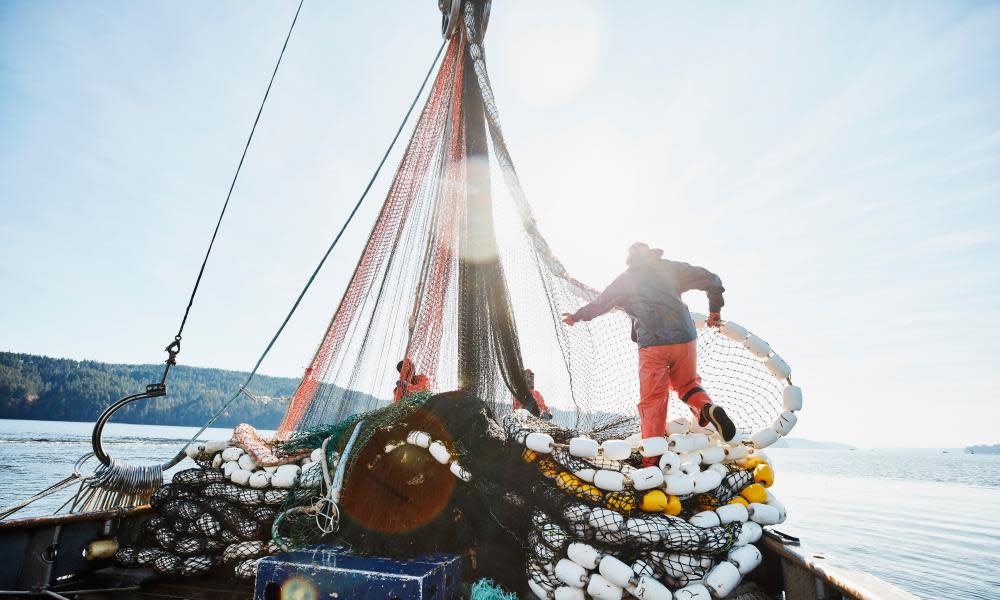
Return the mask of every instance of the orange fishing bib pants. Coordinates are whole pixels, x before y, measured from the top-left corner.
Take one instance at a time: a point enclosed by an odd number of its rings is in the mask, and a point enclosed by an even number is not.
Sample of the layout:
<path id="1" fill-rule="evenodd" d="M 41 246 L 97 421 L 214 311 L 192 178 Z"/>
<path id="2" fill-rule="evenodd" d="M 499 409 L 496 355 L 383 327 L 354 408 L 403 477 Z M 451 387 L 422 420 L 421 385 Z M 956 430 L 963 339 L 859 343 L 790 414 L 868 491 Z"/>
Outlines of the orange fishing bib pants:
<path id="1" fill-rule="evenodd" d="M 696 339 L 686 343 L 648 346 L 639 349 L 639 363 L 640 401 L 637 407 L 640 416 L 642 438 L 665 436 L 668 413 L 668 391 L 673 388 L 681 399 L 689 406 L 696 419 L 700 422 L 702 408 L 712 400 L 700 386 L 701 380 L 696 371 Z"/>

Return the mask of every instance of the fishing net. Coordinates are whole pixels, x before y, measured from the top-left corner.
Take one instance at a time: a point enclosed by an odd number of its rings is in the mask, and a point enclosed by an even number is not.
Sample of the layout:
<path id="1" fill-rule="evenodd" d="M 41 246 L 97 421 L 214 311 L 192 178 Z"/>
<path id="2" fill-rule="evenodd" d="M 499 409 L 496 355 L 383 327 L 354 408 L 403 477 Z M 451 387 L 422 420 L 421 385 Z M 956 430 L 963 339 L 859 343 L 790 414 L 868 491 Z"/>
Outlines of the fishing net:
<path id="1" fill-rule="evenodd" d="M 674 589 L 696 584 L 727 559 L 727 553 L 749 544 L 756 524 L 746 519 L 706 521 L 706 514 L 722 509 L 756 481 L 752 464 L 720 463 L 712 467 L 693 465 L 693 473 L 717 473 L 708 488 L 678 497 L 676 513 L 664 514 L 665 506 L 650 506 L 651 493 L 667 499 L 662 490 L 640 490 L 627 486 L 616 491 L 594 486 L 595 472 L 620 473 L 626 482 L 643 467 L 638 454 L 622 460 L 574 455 L 566 447 L 582 433 L 517 411 L 497 420 L 488 404 L 463 391 L 434 395 L 415 410 L 395 412 L 396 420 L 387 419 L 383 409 L 360 416 L 359 423 L 383 412 L 380 424 L 361 447 L 347 448 L 332 436 L 327 443 L 329 455 L 354 464 L 340 497 L 339 530 L 323 531 L 310 508 L 328 488 L 306 486 L 304 478 L 291 492 L 283 509 L 288 517 L 272 530 L 279 547 L 299 547 L 321 542 L 343 544 L 361 554 L 406 558 L 433 551 L 463 555 L 467 581 L 488 577 L 513 590 L 522 590 L 527 577 L 550 592 L 566 585 L 554 572 L 552 566 L 570 557 L 573 544 L 584 544 L 602 556 L 609 556 Z M 551 451 L 541 454 L 524 449 L 531 435 L 549 435 Z M 443 461 L 431 448 L 439 443 L 449 452 Z M 343 426 L 328 427 L 341 438 L 349 435 Z M 456 462 L 470 475 L 466 480 L 456 475 Z M 318 442 L 318 429 L 306 433 Z"/>
<path id="2" fill-rule="evenodd" d="M 609 589 L 708 586 L 716 596 L 725 597 L 753 566 L 761 525 L 783 521 L 784 509 L 764 488 L 774 477 L 758 450 L 789 431 L 802 400 L 785 363 L 761 339 L 731 321 L 716 330 L 695 315 L 699 368 L 704 389 L 733 417 L 741 437 L 726 445 L 712 431 L 690 422 L 688 408 L 670 393 L 671 438 L 648 441 L 661 447 L 654 453 L 637 434 L 638 358 L 629 318 L 621 311 L 569 328 L 559 318 L 595 298 L 598 292 L 570 275 L 542 237 L 521 185 L 502 131 L 479 37 L 477 3 L 465 3 L 463 31 L 451 39 L 433 87 L 353 275 L 272 441 L 242 425 L 222 452 L 195 452 L 199 468 L 179 473 L 151 499 L 157 514 L 144 528 L 139 544 L 120 548 L 118 560 L 127 566 L 150 566 L 162 573 L 200 572 L 222 564 L 238 577 L 251 577 L 262 555 L 319 542 L 343 543 L 358 553 L 405 558 L 435 551 L 462 555 L 465 581 L 491 579 L 503 588 L 555 599 L 560 589 L 612 585 Z M 430 389 L 390 402 L 397 379 L 409 373 L 404 358 L 430 381 Z M 530 366 L 555 418 L 542 421 L 524 369 Z M 512 410 L 514 397 L 528 410 Z"/>
<path id="3" fill-rule="evenodd" d="M 199 467 L 181 471 L 175 474 L 171 483 L 165 485 L 153 494 L 150 503 L 156 514 L 143 523 L 136 544 L 121 546 L 115 557 L 122 566 L 150 567 L 159 574 L 193 576 L 206 573 L 219 564 L 235 564 L 233 571 L 252 576 L 248 561 L 269 552 L 270 529 L 277 512 L 266 503 L 278 506 L 287 498 L 288 490 L 247 488 L 227 481 L 222 469 L 211 465 L 224 462 L 216 459 L 221 453 L 197 456 Z"/>
<path id="4" fill-rule="evenodd" d="M 638 353 L 630 338 L 631 320 L 620 310 L 570 328 L 561 323 L 561 313 L 571 313 L 595 298 L 598 291 L 571 276 L 546 242 L 528 204 L 501 126 L 476 22 L 475 6 L 467 5 L 463 33 L 452 38 L 431 91 L 352 278 L 279 427 L 279 437 L 333 423 L 388 403 L 397 378 L 396 362 L 407 356 L 436 392 L 460 388 L 485 401 L 498 416 L 510 411 L 515 397 L 530 411 L 537 410 L 522 370 L 530 366 L 558 424 L 583 431 L 602 430 L 623 437 L 637 431 Z M 701 326 L 698 335 L 698 360 L 704 388 L 733 418 L 741 434 L 749 435 L 771 424 L 781 412 L 784 383 L 763 365 L 767 356 L 755 355 L 741 337 Z M 671 392 L 670 418 L 690 415 L 686 406 Z"/>

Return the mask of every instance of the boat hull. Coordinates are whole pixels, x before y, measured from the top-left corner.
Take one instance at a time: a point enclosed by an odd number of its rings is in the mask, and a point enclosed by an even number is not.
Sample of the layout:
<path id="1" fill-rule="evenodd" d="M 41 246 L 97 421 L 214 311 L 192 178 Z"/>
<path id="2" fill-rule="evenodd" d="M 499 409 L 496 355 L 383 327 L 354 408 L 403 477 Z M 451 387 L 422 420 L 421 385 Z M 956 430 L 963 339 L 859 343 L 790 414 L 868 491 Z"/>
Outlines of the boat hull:
<path id="1" fill-rule="evenodd" d="M 148 506 L 133 509 L 52 516 L 0 522 L 0 552 L 6 560 L 0 561 L 0 592 L 13 591 L 49 590 L 72 598 L 72 591 L 102 589 L 109 598 L 132 598 L 245 600 L 253 597 L 253 585 L 226 577 L 205 577 L 187 578 L 158 576 L 148 569 L 124 569 L 116 566 L 113 558 L 86 558 L 85 553 L 89 544 L 96 540 L 115 538 L 122 544 L 134 542 L 144 521 L 153 514 Z M 915 596 L 873 576 L 831 565 L 823 554 L 798 546 L 796 538 L 766 532 L 759 546 L 764 560 L 752 577 L 752 582 L 766 597 L 790 600 L 814 600 L 836 598 L 849 598 L 859 600 L 915 600 Z"/>

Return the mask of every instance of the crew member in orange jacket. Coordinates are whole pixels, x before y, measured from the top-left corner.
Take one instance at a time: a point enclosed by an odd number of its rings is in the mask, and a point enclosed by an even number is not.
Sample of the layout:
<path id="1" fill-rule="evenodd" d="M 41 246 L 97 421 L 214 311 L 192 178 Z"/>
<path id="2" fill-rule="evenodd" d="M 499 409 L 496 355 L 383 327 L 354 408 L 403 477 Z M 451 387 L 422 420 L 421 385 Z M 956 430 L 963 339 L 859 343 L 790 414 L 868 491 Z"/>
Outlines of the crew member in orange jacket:
<path id="1" fill-rule="evenodd" d="M 646 438 L 665 435 L 668 406 L 668 394 L 671 386 L 688 406 L 703 427 L 711 422 L 727 442 L 735 437 L 736 428 L 721 406 L 715 405 L 702 387 L 696 368 L 696 330 L 687 306 L 681 301 L 681 293 L 695 288 L 708 294 L 710 315 L 708 326 L 720 327 L 724 288 L 719 277 L 703 268 L 662 258 L 663 250 L 650 248 L 646 243 L 636 243 L 629 248 L 627 260 L 628 269 L 611 283 L 597 299 L 572 314 L 564 313 L 564 322 L 571 326 L 577 322 L 591 320 L 618 306 L 632 318 L 632 338 L 639 346 L 640 413 L 642 437 Z"/>
<path id="2" fill-rule="evenodd" d="M 429 380 L 426 375 L 417 373 L 414 365 L 409 358 L 405 358 L 397 364 L 397 370 L 400 375 L 394 389 L 393 398 L 394 402 L 398 402 L 404 397 L 410 394 L 422 391 L 429 391 L 430 387 Z"/>
<path id="3" fill-rule="evenodd" d="M 542 419 L 548 420 L 552 420 L 552 414 L 546 404 L 542 395 L 534 386 L 534 372 L 530 369 L 526 368 L 524 371 L 524 376 L 538 407 L 539 413 Z M 515 396 L 513 399 L 513 409 L 516 410 L 522 408 L 522 404 Z"/>

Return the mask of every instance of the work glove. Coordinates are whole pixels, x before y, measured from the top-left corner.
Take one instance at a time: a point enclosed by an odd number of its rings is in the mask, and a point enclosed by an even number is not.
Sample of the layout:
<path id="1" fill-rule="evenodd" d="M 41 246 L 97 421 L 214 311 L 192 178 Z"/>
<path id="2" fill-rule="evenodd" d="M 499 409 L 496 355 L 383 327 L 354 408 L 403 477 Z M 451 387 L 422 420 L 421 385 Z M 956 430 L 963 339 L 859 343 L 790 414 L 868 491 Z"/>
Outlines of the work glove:
<path id="1" fill-rule="evenodd" d="M 566 325 L 573 326 L 576 322 L 571 313 L 562 313 L 563 318 L 562 320 Z"/>
<path id="2" fill-rule="evenodd" d="M 717 328 L 721 327 L 722 323 L 721 318 L 721 312 L 711 312 L 706 322 L 707 326 Z"/>

